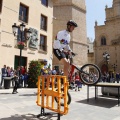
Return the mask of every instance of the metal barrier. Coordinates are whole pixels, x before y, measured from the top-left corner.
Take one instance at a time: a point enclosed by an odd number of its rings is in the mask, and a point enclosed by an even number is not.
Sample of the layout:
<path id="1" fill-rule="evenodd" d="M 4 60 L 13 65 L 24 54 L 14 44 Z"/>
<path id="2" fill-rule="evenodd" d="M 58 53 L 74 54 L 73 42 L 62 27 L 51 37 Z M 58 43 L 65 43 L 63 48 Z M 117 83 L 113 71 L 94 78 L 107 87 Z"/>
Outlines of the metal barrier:
<path id="1" fill-rule="evenodd" d="M 69 84 L 66 79 L 66 76 L 54 75 L 50 75 L 46 76 L 39 76 L 38 79 L 38 89 L 37 100 L 36 102 L 38 106 L 41 106 L 41 114 L 40 116 L 45 114 L 44 112 L 44 108 L 46 108 L 55 112 L 57 112 L 59 117 L 60 117 L 61 114 L 64 115 L 68 113 L 67 95 L 68 90 L 68 86 Z M 60 104 L 62 99 L 64 99 L 64 105 L 63 108 Z M 63 86 L 61 83 L 61 77 L 63 80 Z M 55 97 L 59 100 L 58 101 L 56 104 Z M 61 90 L 64 85 L 64 89 L 63 91 Z M 55 83 L 56 81 L 57 85 L 55 85 Z M 50 98 L 51 96 L 51 100 Z"/>

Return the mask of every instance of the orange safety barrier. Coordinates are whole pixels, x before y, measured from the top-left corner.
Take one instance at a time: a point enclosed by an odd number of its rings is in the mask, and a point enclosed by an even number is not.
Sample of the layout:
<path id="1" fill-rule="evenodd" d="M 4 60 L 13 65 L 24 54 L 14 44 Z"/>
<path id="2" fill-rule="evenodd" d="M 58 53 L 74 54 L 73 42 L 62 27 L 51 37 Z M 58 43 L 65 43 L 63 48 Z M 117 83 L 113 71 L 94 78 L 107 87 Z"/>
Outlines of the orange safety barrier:
<path id="1" fill-rule="evenodd" d="M 64 115 L 68 113 L 67 95 L 68 87 L 69 84 L 66 79 L 66 76 L 55 75 L 51 75 L 45 76 L 41 75 L 43 76 L 39 76 L 38 79 L 38 89 L 37 100 L 36 102 L 38 106 L 41 106 L 41 108 L 46 108 L 55 112 L 56 112 L 60 114 L 64 114 Z M 64 99 L 64 104 L 63 108 L 60 104 L 62 99 L 63 101 Z M 62 85 L 63 87 L 64 85 L 64 89 L 65 90 L 61 91 Z M 61 77 L 63 80 L 63 85 L 61 83 Z M 55 101 L 55 97 L 57 98 L 58 102 Z M 56 81 L 57 85 L 55 85 L 55 83 Z M 50 98 L 51 96 L 51 100 Z"/>

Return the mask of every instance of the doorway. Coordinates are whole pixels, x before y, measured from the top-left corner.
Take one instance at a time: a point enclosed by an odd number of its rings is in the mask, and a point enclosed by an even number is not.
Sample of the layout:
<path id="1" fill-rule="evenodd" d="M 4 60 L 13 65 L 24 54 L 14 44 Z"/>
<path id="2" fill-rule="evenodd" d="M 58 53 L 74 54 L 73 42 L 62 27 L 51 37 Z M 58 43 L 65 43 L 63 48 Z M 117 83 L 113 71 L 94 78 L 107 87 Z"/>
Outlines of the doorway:
<path id="1" fill-rule="evenodd" d="M 103 64 L 101 68 L 102 75 L 103 74 L 106 72 L 108 72 L 108 66 L 105 64 Z"/>
<path id="2" fill-rule="evenodd" d="M 20 56 L 18 56 L 15 55 L 14 62 L 14 69 L 17 69 L 18 65 L 19 67 L 20 60 Z M 21 56 L 22 57 L 21 60 L 21 66 L 23 66 L 27 68 L 27 57 L 25 57 Z"/>

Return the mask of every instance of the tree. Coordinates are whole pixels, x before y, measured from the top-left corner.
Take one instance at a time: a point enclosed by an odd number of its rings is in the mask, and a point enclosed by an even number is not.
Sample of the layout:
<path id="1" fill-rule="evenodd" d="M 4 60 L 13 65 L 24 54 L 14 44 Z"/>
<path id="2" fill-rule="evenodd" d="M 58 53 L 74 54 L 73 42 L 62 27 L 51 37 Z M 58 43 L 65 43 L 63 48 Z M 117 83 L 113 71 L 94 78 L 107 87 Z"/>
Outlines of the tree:
<path id="1" fill-rule="evenodd" d="M 38 76 L 40 76 L 41 67 L 41 63 L 39 61 L 35 60 L 34 60 L 29 63 L 29 67 L 28 70 L 29 68 L 28 73 L 29 77 L 28 78 L 28 87 L 31 88 L 36 88 L 37 87 L 36 84 L 38 80 Z"/>

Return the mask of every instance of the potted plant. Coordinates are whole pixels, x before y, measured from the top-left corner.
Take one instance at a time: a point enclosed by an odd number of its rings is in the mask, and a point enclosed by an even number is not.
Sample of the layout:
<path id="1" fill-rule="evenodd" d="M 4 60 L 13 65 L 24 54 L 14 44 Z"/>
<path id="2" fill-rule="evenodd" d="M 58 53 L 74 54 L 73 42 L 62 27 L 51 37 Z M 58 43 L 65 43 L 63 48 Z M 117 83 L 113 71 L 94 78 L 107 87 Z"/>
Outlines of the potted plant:
<path id="1" fill-rule="evenodd" d="M 24 49 L 25 45 L 25 43 L 23 42 L 19 42 L 18 41 L 17 46 L 19 49 Z"/>

